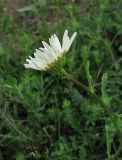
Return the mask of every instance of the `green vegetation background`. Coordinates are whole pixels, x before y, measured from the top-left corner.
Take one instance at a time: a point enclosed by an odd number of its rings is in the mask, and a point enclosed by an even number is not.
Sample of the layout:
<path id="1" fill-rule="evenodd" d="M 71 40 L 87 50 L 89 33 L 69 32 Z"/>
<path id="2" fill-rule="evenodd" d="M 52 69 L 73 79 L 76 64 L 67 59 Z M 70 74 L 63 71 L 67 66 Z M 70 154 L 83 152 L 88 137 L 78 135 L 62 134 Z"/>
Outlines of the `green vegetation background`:
<path id="1" fill-rule="evenodd" d="M 118 141 L 110 123 L 109 126 L 111 132 L 106 135 L 105 124 L 105 120 L 107 116 L 99 105 L 84 92 L 72 83 L 59 78 L 52 74 L 39 72 L 34 70 L 25 69 L 23 65 L 26 58 L 34 53 L 35 49 L 41 46 L 41 40 L 48 41 L 49 35 L 56 33 L 61 39 L 65 29 L 68 29 L 70 35 L 77 30 L 78 35 L 70 51 L 67 55 L 65 69 L 72 74 L 79 80 L 87 84 L 86 61 L 90 60 L 90 73 L 93 78 L 93 85 L 99 96 L 101 96 L 101 78 L 104 72 L 108 73 L 107 92 L 111 101 L 111 109 L 115 112 L 122 113 L 122 62 L 122 0 L 116 0 L 46 0 L 0 0 L 0 160 L 88 160 L 104 160 L 111 149 L 111 154 L 115 154 L 115 150 L 118 146 Z M 108 139 L 112 139 L 116 140 L 114 146 L 111 142 L 107 147 Z"/>

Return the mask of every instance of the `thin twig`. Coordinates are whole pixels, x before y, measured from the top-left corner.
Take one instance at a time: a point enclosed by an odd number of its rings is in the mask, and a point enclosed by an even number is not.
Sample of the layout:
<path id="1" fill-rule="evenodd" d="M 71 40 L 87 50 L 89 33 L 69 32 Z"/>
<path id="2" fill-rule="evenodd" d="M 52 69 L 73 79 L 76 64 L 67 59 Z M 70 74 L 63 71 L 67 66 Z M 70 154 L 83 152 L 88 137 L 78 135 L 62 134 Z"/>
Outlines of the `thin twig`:
<path id="1" fill-rule="evenodd" d="M 122 147 L 120 146 L 116 152 L 113 158 L 111 159 L 113 160 L 117 160 L 122 151 Z"/>
<path id="2" fill-rule="evenodd" d="M 13 121 L 8 120 L 10 119 L 6 117 L 5 114 L 4 114 L 0 111 L 1 116 L 5 119 L 8 124 L 13 128 L 22 136 L 27 139 L 31 141 L 33 141 L 33 139 L 27 136 L 16 127 L 18 126 L 16 126 L 14 121 L 12 120 Z"/>

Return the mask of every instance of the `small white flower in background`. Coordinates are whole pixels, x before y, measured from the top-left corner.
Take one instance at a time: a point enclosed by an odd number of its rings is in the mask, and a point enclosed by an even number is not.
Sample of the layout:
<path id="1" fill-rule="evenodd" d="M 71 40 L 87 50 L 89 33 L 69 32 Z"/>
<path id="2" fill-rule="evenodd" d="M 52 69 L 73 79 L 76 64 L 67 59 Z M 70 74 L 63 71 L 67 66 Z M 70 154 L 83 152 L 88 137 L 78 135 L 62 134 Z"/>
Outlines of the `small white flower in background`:
<path id="1" fill-rule="evenodd" d="M 60 62 L 60 60 L 63 56 L 70 48 L 72 43 L 75 38 L 77 33 L 75 32 L 70 39 L 68 35 L 68 30 L 65 30 L 62 41 L 62 46 L 58 38 L 55 34 L 50 37 L 52 38 L 49 38 L 49 44 L 45 43 L 47 42 L 42 41 L 42 43 L 44 47 L 45 48 L 42 48 L 36 49 L 36 52 L 34 54 L 35 57 L 33 59 L 30 55 L 29 58 L 31 59 L 27 59 L 25 60 L 29 63 L 28 64 L 24 64 L 26 68 L 30 68 L 38 70 L 48 70 L 52 68 L 54 65 L 54 68 L 56 63 L 57 65 L 59 60 Z"/>

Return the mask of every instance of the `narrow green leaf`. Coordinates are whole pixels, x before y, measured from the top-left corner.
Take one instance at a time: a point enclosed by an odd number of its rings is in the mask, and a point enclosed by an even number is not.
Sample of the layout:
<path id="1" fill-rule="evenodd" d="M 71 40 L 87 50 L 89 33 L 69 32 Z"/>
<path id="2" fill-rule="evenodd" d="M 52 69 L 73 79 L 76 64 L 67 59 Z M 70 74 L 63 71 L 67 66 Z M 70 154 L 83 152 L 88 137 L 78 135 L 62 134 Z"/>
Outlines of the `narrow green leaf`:
<path id="1" fill-rule="evenodd" d="M 110 126 L 108 125 L 105 126 L 105 132 L 106 130 L 105 134 L 106 138 L 107 152 L 107 160 L 110 160 L 111 155 L 110 157 L 111 150 L 112 138 L 112 136 L 110 132 Z"/>
<path id="2" fill-rule="evenodd" d="M 93 85 L 93 80 L 91 75 L 90 74 L 89 70 L 90 66 L 90 62 L 88 61 L 87 61 L 85 66 L 87 78 L 90 91 L 93 93 L 94 92 Z"/>
<path id="3" fill-rule="evenodd" d="M 113 113 L 113 116 L 112 114 L 114 124 L 118 130 L 118 132 L 121 132 L 122 134 L 122 117 L 117 113 Z"/>
<path id="4" fill-rule="evenodd" d="M 36 9 L 34 5 L 27 5 L 29 6 L 25 6 L 19 9 L 16 10 L 21 13 L 26 12 L 30 12 L 28 11 L 35 12 L 36 10 Z"/>
<path id="5" fill-rule="evenodd" d="M 83 45 L 81 49 L 82 55 L 81 55 L 83 59 L 83 62 L 87 62 L 85 61 L 87 60 L 89 56 L 88 47 L 85 45 Z"/>
<path id="6" fill-rule="evenodd" d="M 103 73 L 102 79 L 101 90 L 102 94 L 102 98 L 104 102 L 105 103 L 109 105 L 110 104 L 110 100 L 107 93 L 106 89 L 107 83 L 107 73 L 105 73 L 104 75 Z"/>

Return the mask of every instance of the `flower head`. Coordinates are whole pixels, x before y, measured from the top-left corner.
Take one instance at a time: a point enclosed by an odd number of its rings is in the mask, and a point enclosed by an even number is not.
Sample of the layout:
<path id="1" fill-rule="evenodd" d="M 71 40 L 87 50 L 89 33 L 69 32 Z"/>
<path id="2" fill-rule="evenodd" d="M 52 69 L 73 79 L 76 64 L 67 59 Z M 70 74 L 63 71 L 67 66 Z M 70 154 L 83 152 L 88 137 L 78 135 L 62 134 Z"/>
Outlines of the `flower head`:
<path id="1" fill-rule="evenodd" d="M 39 70 L 48 70 L 50 69 L 60 62 L 61 65 L 61 60 L 64 54 L 67 53 L 70 48 L 72 43 L 75 38 L 77 33 L 75 32 L 70 39 L 68 35 L 68 30 L 65 30 L 62 41 L 62 46 L 58 38 L 55 34 L 50 37 L 52 38 L 49 38 L 49 44 L 45 43 L 47 42 L 42 41 L 42 43 L 44 47 L 42 48 L 36 49 L 35 54 L 34 52 L 34 57 L 33 59 L 30 55 L 29 58 L 31 59 L 27 59 L 25 60 L 29 63 L 28 64 L 24 64 L 26 68 L 29 68 Z"/>

